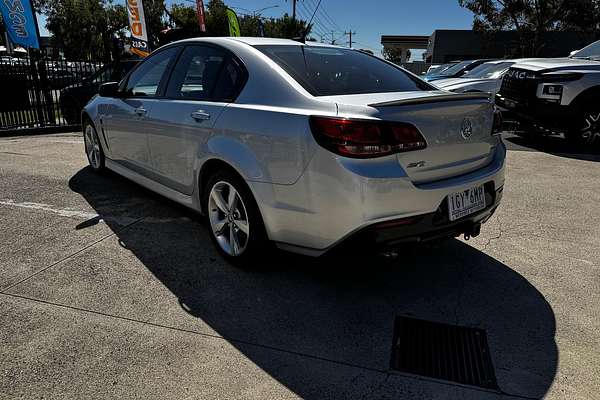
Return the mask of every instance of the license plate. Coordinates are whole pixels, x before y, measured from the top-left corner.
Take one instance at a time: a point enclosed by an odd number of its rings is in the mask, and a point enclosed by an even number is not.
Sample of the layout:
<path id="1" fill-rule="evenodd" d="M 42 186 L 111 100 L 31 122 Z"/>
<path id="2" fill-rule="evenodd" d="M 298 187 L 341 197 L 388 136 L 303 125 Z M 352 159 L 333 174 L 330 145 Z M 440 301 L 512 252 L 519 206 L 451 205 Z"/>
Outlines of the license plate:
<path id="1" fill-rule="evenodd" d="M 484 186 L 482 185 L 476 187 L 471 188 L 458 192 L 453 193 L 448 196 L 449 220 L 453 221 L 486 208 Z"/>

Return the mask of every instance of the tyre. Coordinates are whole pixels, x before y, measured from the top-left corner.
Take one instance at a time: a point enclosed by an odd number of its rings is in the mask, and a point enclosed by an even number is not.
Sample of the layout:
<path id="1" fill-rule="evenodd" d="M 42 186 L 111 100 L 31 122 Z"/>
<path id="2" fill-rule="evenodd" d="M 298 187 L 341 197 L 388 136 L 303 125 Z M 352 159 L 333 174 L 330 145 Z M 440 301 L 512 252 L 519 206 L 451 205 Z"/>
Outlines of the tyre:
<path id="1" fill-rule="evenodd" d="M 100 172 L 104 171 L 105 167 L 105 156 L 96 130 L 90 120 L 84 122 L 84 130 L 83 128 L 84 136 L 85 151 L 90 166 L 94 172 Z"/>
<path id="2" fill-rule="evenodd" d="M 600 107 L 597 105 L 591 105 L 580 110 L 576 113 L 576 117 L 574 128 L 568 131 L 565 135 L 566 139 L 573 144 L 581 146 L 593 146 L 600 147 Z"/>
<path id="3" fill-rule="evenodd" d="M 247 185 L 237 174 L 227 170 L 217 172 L 208 179 L 203 191 L 202 205 L 209 228 L 211 240 L 222 256 L 229 262 L 238 266 L 249 267 L 258 260 L 258 255 L 270 247 L 260 212 L 252 194 Z"/>

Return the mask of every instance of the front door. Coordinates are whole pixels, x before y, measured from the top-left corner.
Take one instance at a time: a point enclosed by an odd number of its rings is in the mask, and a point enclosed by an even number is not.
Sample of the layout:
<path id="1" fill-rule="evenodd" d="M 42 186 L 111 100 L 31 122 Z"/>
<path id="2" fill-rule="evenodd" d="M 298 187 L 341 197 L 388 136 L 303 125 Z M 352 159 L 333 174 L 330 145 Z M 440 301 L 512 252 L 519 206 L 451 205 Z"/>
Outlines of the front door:
<path id="1" fill-rule="evenodd" d="M 111 155 L 113 160 L 139 172 L 144 173 L 150 166 L 147 131 L 149 127 L 149 115 L 159 93 L 161 86 L 165 82 L 170 65 L 180 49 L 173 47 L 159 52 L 151 56 L 138 66 L 129 77 L 119 98 L 114 98 L 103 117 L 103 125 Z"/>

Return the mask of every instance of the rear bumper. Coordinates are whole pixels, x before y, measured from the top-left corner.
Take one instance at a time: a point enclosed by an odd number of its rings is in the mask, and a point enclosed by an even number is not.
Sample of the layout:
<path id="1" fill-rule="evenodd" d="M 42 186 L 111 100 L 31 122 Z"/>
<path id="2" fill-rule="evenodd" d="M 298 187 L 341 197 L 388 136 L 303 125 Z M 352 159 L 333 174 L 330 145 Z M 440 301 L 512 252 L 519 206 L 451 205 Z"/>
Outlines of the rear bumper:
<path id="1" fill-rule="evenodd" d="M 497 206 L 502 194 L 498 191 L 504 183 L 505 146 L 500 142 L 496 147 L 492 161 L 484 167 L 463 175 L 424 184 L 414 184 L 406 175 L 395 158 L 389 160 L 379 159 L 373 162 L 372 167 L 357 171 L 324 150 L 319 150 L 300 179 L 292 185 L 276 185 L 265 183 L 249 182 L 262 214 L 269 237 L 281 248 L 310 255 L 320 255 L 348 239 L 365 234 L 375 237 L 375 243 L 390 243 L 409 240 L 424 240 L 433 235 L 451 236 L 465 232 L 468 226 L 484 222 Z M 451 223 L 447 219 L 446 197 L 451 193 L 486 184 L 487 208 L 475 214 Z M 392 229 L 380 230 L 373 235 L 373 227 L 381 223 L 410 217 L 418 219 L 413 224 Z"/>
<path id="2" fill-rule="evenodd" d="M 463 234 L 474 236 L 478 234 L 481 225 L 491 218 L 499 205 L 503 194 L 503 187 L 495 189 L 492 181 L 485 184 L 486 202 L 486 208 L 478 212 L 455 221 L 450 221 L 448 217 L 448 206 L 445 200 L 441 203 L 436 212 L 418 216 L 409 219 L 409 223 L 404 224 L 404 220 L 396 221 L 402 225 L 394 226 L 394 221 L 390 221 L 389 224 L 376 224 L 364 228 L 349 238 L 347 242 L 359 242 L 363 245 L 367 243 L 380 247 L 387 247 L 410 242 L 424 242 L 441 238 L 456 237 Z"/>

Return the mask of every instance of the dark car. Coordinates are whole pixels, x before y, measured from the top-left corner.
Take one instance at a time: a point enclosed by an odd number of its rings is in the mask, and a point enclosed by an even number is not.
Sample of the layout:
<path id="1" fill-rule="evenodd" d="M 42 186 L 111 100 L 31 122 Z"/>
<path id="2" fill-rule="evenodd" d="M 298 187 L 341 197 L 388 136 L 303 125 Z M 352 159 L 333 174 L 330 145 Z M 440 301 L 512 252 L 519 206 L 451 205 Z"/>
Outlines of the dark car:
<path id="1" fill-rule="evenodd" d="M 128 60 L 123 60 L 111 63 L 104 66 L 91 75 L 80 82 L 63 88 L 60 92 L 60 103 L 63 116 L 68 124 L 79 124 L 81 110 L 94 95 L 98 93 L 99 87 L 102 83 L 119 81 L 141 60 L 137 59 L 132 59 Z"/>
<path id="2" fill-rule="evenodd" d="M 479 59 L 477 60 L 466 60 L 455 64 L 450 67 L 443 70 L 437 70 L 433 71 L 433 73 L 425 75 L 424 80 L 429 81 L 433 81 L 441 79 L 461 77 L 463 75 L 467 72 L 484 63 L 490 61 L 494 61 L 491 59 Z"/>

